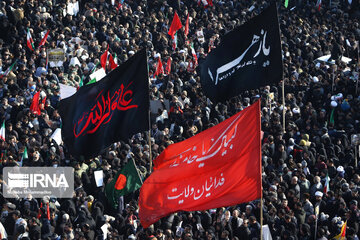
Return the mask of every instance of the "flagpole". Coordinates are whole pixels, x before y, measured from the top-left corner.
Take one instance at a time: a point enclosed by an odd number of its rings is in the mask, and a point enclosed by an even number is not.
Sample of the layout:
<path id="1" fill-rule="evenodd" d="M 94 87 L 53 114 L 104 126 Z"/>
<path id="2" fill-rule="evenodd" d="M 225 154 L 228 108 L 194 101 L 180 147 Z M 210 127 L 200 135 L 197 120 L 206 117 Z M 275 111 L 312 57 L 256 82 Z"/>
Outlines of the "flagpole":
<path id="1" fill-rule="evenodd" d="M 150 133 L 151 129 L 150 108 L 148 110 L 148 121 L 149 119 L 148 126 L 149 126 L 148 135 L 149 152 L 149 162 L 150 160 L 149 167 L 149 171 L 151 174 L 152 170 L 152 155 L 151 138 L 151 131 Z M 148 83 L 149 85 L 149 71 L 148 60 L 147 49 L 145 49 L 146 53 L 147 72 Z"/>
<path id="2" fill-rule="evenodd" d="M 263 195 L 262 178 L 262 157 L 261 144 L 262 138 L 261 140 L 261 101 L 259 100 L 258 99 L 259 103 L 259 110 L 258 108 L 259 114 L 259 118 L 260 134 L 259 132 L 260 151 L 259 149 L 260 155 L 259 163 L 260 167 L 260 175 L 261 187 L 260 185 L 261 190 L 260 207 L 260 240 L 263 240 Z"/>
<path id="3" fill-rule="evenodd" d="M 284 71 L 283 69 L 282 74 L 282 97 L 283 113 L 282 111 L 283 117 L 283 133 L 285 133 L 286 132 L 285 127 L 286 122 L 285 121 L 285 88 L 284 90 L 285 86 Z M 281 37 L 280 38 L 280 43 L 281 53 L 283 52 L 282 49 L 281 41 Z M 278 9 L 276 4 L 277 17 L 278 19 Z M 281 32 L 281 30 L 279 25 L 278 24 L 279 32 L 280 34 Z M 281 33 L 280 35 L 281 36 Z"/>
<path id="4" fill-rule="evenodd" d="M 314 240 L 318 239 L 317 238 L 317 215 L 316 218 L 315 223 L 315 227 Z"/>
<path id="5" fill-rule="evenodd" d="M 143 183 L 143 181 L 139 173 L 138 167 L 137 166 L 133 157 L 131 157 L 132 160 L 135 167 L 137 171 L 138 176 L 141 182 L 142 185 Z"/>
<path id="6" fill-rule="evenodd" d="M 315 205 L 315 218 L 316 216 L 315 223 L 315 227 L 314 236 L 314 240 L 318 239 L 317 238 L 317 232 L 318 218 L 320 206 L 318 203 L 316 207 Z"/>
<path id="7" fill-rule="evenodd" d="M 261 226 L 260 231 L 260 240 L 263 240 L 263 196 L 261 193 L 260 206 L 261 207 L 260 214 L 260 228 Z"/>
<path id="8" fill-rule="evenodd" d="M 334 83 L 335 79 L 335 64 L 330 66 L 332 67 L 332 91 L 331 91 L 333 94 L 334 88 L 335 81 Z"/>
<path id="9" fill-rule="evenodd" d="M 355 159 L 354 157 L 355 162 L 355 166 L 356 170 L 358 166 L 358 160 L 357 162 L 358 154 L 357 148 L 360 146 L 356 145 L 355 146 Z"/>
<path id="10" fill-rule="evenodd" d="M 359 67 L 360 62 L 359 55 L 359 40 L 357 43 L 357 65 L 356 63 L 357 67 L 358 77 L 356 80 L 356 95 L 358 92 L 358 83 L 360 78 Z"/>
<path id="11" fill-rule="evenodd" d="M 282 86 L 282 97 L 283 113 L 283 133 L 285 133 L 286 132 L 285 127 L 286 122 L 285 117 L 285 93 L 284 84 L 285 80 L 283 77 Z"/>
<path id="12" fill-rule="evenodd" d="M 149 128 L 148 135 L 149 149 L 149 153 L 150 169 L 150 174 L 152 171 L 152 155 L 151 140 L 151 135 L 150 128 L 151 130 L 150 115 L 150 110 L 149 113 Z"/>

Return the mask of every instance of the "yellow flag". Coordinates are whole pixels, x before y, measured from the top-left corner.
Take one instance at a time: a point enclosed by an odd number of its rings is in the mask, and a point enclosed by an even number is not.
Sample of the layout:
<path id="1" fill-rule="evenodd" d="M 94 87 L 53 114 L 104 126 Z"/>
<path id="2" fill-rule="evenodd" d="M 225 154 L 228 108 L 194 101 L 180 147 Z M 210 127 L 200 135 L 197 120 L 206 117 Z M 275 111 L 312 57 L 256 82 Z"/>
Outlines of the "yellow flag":
<path id="1" fill-rule="evenodd" d="M 332 239 L 339 240 L 345 240 L 346 231 L 347 221 L 343 224 L 343 225 L 341 229 L 341 230 L 340 234 L 339 234 Z"/>
<path id="2" fill-rule="evenodd" d="M 315 214 L 317 218 L 319 214 L 319 206 L 318 204 L 315 208 Z"/>

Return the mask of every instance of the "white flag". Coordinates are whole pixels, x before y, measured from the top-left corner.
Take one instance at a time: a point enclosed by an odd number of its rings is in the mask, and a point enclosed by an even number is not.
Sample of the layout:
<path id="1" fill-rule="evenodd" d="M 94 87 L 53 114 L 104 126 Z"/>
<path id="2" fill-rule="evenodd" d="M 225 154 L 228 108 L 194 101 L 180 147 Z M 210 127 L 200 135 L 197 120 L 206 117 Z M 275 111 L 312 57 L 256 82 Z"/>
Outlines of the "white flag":
<path id="1" fill-rule="evenodd" d="M 104 176 L 103 174 L 103 170 L 97 170 L 99 171 L 94 171 L 94 176 L 97 187 L 99 187 L 103 186 L 103 180 Z"/>
<path id="2" fill-rule="evenodd" d="M 263 240 L 272 240 L 272 238 L 270 230 L 268 226 L 269 225 L 263 225 L 262 229 L 263 231 L 262 230 L 263 234 Z"/>
<path id="3" fill-rule="evenodd" d="M 74 87 L 59 83 L 60 89 L 60 95 L 61 99 L 64 99 L 69 97 L 76 93 L 76 88 Z"/>
<path id="4" fill-rule="evenodd" d="M 61 128 L 57 128 L 51 136 L 50 139 L 50 141 L 53 140 L 60 146 L 62 142 L 61 132 Z"/>
<path id="5" fill-rule="evenodd" d="M 98 70 L 91 74 L 90 75 L 90 79 L 93 80 L 98 81 L 102 79 L 102 78 L 106 76 L 105 70 L 102 68 L 98 69 Z"/>

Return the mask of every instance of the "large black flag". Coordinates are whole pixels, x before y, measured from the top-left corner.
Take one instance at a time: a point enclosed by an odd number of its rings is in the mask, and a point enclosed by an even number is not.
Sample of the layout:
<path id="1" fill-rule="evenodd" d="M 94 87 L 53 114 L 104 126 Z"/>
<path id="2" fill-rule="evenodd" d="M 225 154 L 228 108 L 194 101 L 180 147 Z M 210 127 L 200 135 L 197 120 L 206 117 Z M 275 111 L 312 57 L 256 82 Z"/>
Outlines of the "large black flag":
<path id="1" fill-rule="evenodd" d="M 258 88 L 270 84 L 279 82 L 282 77 L 282 70 L 281 45 L 277 12 L 275 3 L 273 3 L 260 14 L 234 30 L 225 35 L 218 47 L 211 52 L 200 66 L 202 87 L 204 92 L 207 97 L 214 101 L 223 101 L 237 95 L 243 91 Z"/>
<path id="2" fill-rule="evenodd" d="M 137 133 L 149 129 L 149 88 L 147 68 L 147 59 L 145 50 L 141 50 L 126 62 L 112 71 L 99 82 L 81 87 L 75 95 L 60 101 L 59 111 L 63 122 L 62 127 L 62 136 L 65 143 L 71 154 L 75 156 L 93 157 L 101 153 L 102 150 L 107 147 L 115 141 L 124 140 Z"/>

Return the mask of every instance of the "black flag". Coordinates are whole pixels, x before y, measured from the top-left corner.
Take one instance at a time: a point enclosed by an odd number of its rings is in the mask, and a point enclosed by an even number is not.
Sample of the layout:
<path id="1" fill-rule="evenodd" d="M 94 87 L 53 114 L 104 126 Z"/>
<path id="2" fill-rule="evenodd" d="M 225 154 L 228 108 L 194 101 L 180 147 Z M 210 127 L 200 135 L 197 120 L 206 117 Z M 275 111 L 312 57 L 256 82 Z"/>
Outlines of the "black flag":
<path id="1" fill-rule="evenodd" d="M 214 101 L 223 101 L 237 95 L 243 91 L 254 89 L 270 84 L 277 83 L 282 79 L 282 69 L 281 46 L 278 19 L 276 5 L 273 3 L 260 14 L 234 30 L 225 35 L 216 49 L 212 50 L 200 67 L 202 88 L 206 96 Z"/>
<path id="2" fill-rule="evenodd" d="M 59 111 L 62 119 L 62 135 L 65 145 L 73 156 L 83 156 L 89 158 L 100 154 L 102 150 L 117 141 L 124 140 L 141 131 L 149 130 L 149 86 L 147 68 L 147 59 L 145 50 L 141 50 L 127 61 L 123 64 L 112 71 L 99 82 L 81 87 L 73 96 L 60 101 Z"/>

